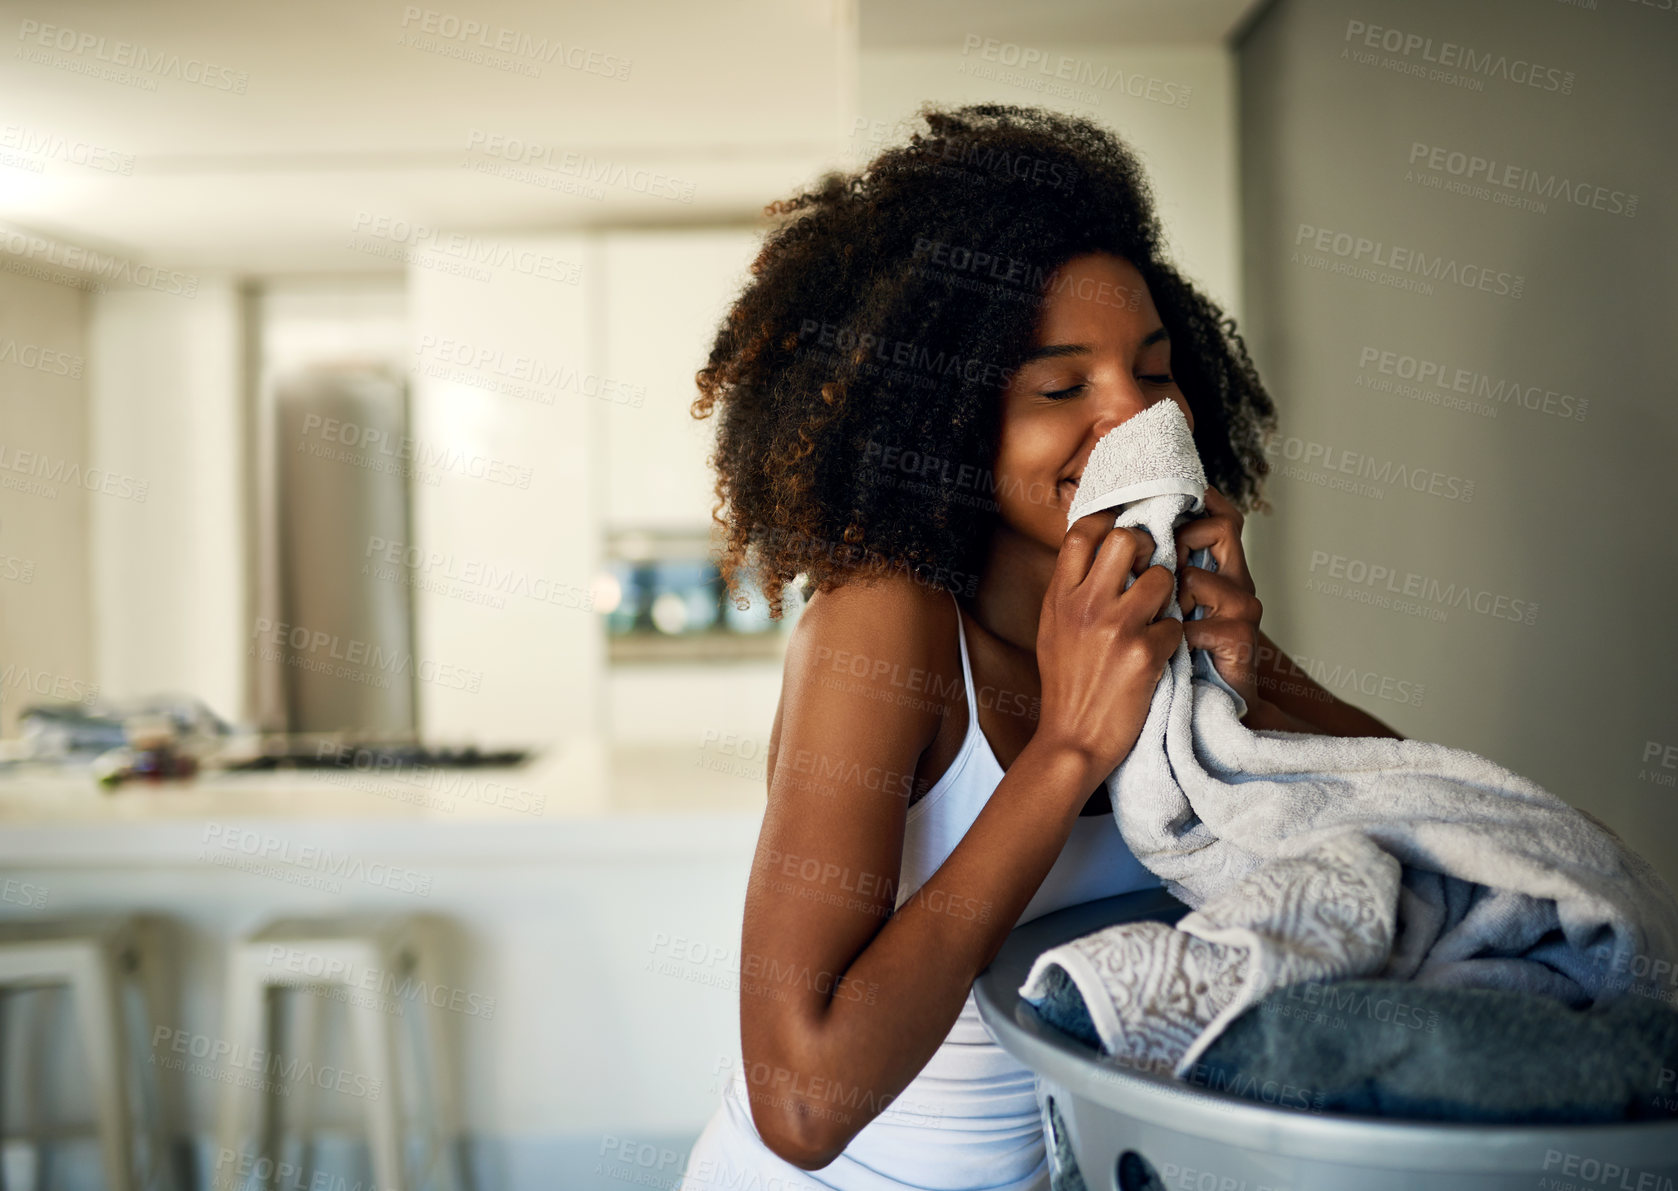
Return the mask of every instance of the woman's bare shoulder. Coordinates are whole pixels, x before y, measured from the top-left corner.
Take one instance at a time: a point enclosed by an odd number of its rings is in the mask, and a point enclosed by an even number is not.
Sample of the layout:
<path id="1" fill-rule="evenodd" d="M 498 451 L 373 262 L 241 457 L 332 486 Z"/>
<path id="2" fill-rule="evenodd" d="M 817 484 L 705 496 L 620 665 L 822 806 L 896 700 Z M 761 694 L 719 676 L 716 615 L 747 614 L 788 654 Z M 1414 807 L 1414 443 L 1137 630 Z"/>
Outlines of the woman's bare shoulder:
<path id="1" fill-rule="evenodd" d="M 900 654 L 898 661 L 924 661 L 939 652 L 937 646 L 947 639 L 953 642 L 956 630 L 956 607 L 949 592 L 921 582 L 900 570 L 859 578 L 814 594 L 804 607 L 789 642 L 789 655 L 795 647 L 810 651 L 845 647 L 857 652 L 884 653 L 888 647 Z"/>
<path id="2" fill-rule="evenodd" d="M 942 708 L 930 699 L 913 697 L 940 687 L 933 679 L 942 679 L 952 662 L 959 667 L 955 644 L 957 625 L 955 604 L 949 592 L 918 581 L 903 571 L 891 571 L 841 584 L 810 596 L 788 641 L 783 680 L 783 702 L 797 690 L 813 685 L 862 696 L 879 712 L 889 705 L 892 714 L 912 724 L 923 748 L 936 734 L 942 720 Z"/>

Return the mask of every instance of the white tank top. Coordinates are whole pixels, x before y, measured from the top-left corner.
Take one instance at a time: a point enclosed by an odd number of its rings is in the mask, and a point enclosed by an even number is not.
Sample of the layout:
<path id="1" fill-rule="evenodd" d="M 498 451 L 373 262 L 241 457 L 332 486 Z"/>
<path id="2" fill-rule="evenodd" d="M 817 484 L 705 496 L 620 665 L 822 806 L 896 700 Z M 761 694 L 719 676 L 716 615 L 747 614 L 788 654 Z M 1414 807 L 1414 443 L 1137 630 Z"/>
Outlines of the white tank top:
<path id="1" fill-rule="evenodd" d="M 719 1108 L 694 1146 L 680 1191 L 759 1188 L 776 1191 L 1047 1191 L 1049 1179 L 1040 1106 L 1034 1074 L 1000 1048 L 982 1021 L 971 989 L 961 1012 L 939 1049 L 888 1109 L 857 1133 L 840 1157 L 817 1172 L 806 1172 L 780 1159 L 758 1138 L 747 1101 L 744 1074 L 738 1062 Z M 978 702 L 958 603 L 958 635 L 968 711 L 967 732 L 955 760 L 923 798 L 908 808 L 896 904 L 900 908 L 948 858 L 1003 778 L 1004 772 L 978 723 Z M 1064 848 L 1015 925 L 1068 906 L 1159 885 L 1159 881 L 1129 852 L 1110 813 L 1078 817 Z"/>

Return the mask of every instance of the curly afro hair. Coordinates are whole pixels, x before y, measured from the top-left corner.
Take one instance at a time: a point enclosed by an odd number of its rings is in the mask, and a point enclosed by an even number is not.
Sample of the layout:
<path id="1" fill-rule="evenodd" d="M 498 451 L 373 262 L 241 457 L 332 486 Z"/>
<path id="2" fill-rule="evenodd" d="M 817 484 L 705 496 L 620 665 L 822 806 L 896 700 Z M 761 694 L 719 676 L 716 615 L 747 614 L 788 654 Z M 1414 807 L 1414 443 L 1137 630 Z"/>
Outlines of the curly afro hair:
<path id="1" fill-rule="evenodd" d="M 898 568 L 933 586 L 972 595 L 998 515 L 997 502 L 976 500 L 973 476 L 988 477 L 999 446 L 1002 390 L 1031 347 L 1048 280 L 1065 260 L 1095 251 L 1118 255 L 1139 270 L 1170 336 L 1172 370 L 1194 414 L 1195 438 L 1209 481 L 1241 508 L 1268 511 L 1258 488 L 1268 469 L 1261 445 L 1276 416 L 1232 321 L 1164 259 L 1153 197 L 1137 159 L 1116 135 L 1087 120 L 1037 109 L 987 104 L 919 112 L 925 127 L 854 174 L 828 173 L 813 187 L 764 209 L 779 221 L 767 236 L 745 287 L 716 334 L 690 413 L 701 420 L 718 409 L 714 522 L 727 534 L 718 569 L 739 607 L 746 607 L 739 576 L 748 573 L 768 599 L 771 619 L 781 618 L 783 587 L 803 573 L 805 596 L 866 574 Z M 882 444 L 913 448 L 915 482 L 881 471 Z"/>

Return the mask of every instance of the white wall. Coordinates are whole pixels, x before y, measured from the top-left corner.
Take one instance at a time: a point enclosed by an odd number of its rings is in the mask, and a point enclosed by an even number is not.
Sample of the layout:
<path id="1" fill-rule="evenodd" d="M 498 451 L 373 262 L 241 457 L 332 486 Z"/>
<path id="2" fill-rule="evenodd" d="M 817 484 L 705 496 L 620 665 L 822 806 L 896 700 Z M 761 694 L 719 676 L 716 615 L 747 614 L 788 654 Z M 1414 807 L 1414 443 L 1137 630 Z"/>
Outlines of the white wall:
<path id="1" fill-rule="evenodd" d="M 614 232 L 603 236 L 599 299 L 604 315 L 602 368 L 605 376 L 638 389 L 631 403 L 601 402 L 606 449 L 604 477 L 607 528 L 709 529 L 714 477 L 706 459 L 715 442 L 716 416 L 695 420 L 688 409 L 698 394 L 694 377 L 707 358 L 713 338 L 735 297 L 749 279 L 749 266 L 761 242 L 761 231 L 744 228 L 669 232 Z"/>
<path id="2" fill-rule="evenodd" d="M 239 293 L 230 282 L 203 280 L 192 297 L 147 290 L 109 292 L 92 298 L 90 329 L 90 458 L 145 499 L 95 498 L 91 507 L 93 642 L 102 686 L 115 698 L 175 691 L 199 697 L 224 718 L 243 713 L 246 645 L 242 427 L 243 387 Z"/>
<path id="3" fill-rule="evenodd" d="M 1669 114 L 1678 100 L 1671 14 L 1636 5 L 1381 3 L 1355 15 L 1370 27 L 1400 28 L 1546 65 L 1534 86 L 1492 74 L 1463 76 L 1478 88 L 1395 71 L 1394 60 L 1360 42 L 1334 0 L 1283 0 L 1267 10 L 1241 48 L 1248 302 L 1255 318 L 1248 345 L 1281 415 L 1268 492 L 1276 514 L 1248 520 L 1249 558 L 1272 638 L 1326 672 L 1371 675 L 1374 696 L 1348 695 L 1403 733 L 1482 753 L 1598 816 L 1676 882 L 1678 875 L 1678 686 L 1669 594 L 1678 583 L 1671 470 L 1678 443 L 1674 400 L 1673 271 L 1678 235 L 1668 201 L 1675 180 Z M 1366 481 L 1362 465 L 1404 468 L 1432 492 Z M 1397 266 L 1398 250 L 1427 256 L 1432 280 Z M 1361 481 L 1377 495 L 1328 485 Z"/>
<path id="4" fill-rule="evenodd" d="M 85 311 L 90 298 L 81 290 L 0 270 L 0 736 L 15 735 L 19 711 L 33 704 L 92 699 L 98 682 L 89 630 L 88 527 L 91 507 L 122 499 L 102 492 L 104 477 L 89 475 L 87 379 Z"/>

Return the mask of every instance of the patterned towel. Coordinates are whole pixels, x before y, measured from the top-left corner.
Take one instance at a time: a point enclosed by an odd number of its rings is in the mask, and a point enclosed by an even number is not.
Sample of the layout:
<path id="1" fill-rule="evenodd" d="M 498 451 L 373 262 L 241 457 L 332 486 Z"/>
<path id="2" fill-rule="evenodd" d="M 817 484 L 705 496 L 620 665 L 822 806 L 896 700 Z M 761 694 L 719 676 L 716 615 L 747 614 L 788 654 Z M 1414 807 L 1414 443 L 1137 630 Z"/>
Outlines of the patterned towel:
<path id="1" fill-rule="evenodd" d="M 1528 780 L 1472 752 L 1424 742 L 1249 730 L 1239 722 L 1247 707 L 1202 652 L 1180 644 L 1155 692 L 1143 733 L 1106 784 L 1119 828 L 1132 852 L 1194 911 L 1177 924 L 1131 923 L 1107 928 L 1045 952 L 1034 964 L 1020 994 L 1050 1014 L 1088 1013 L 1105 1051 L 1125 1062 L 1183 1075 L 1232 1020 L 1276 989 L 1299 982 L 1373 978 L 1540 993 L 1581 1008 L 1630 992 L 1670 999 L 1678 985 L 1678 902 L 1654 869 L 1602 825 Z M 1150 473 L 1181 478 L 1193 444 L 1176 403 L 1161 402 L 1107 434 L 1093 453 L 1068 522 L 1101 507 L 1108 492 L 1134 492 Z M 1123 503 L 1116 524 L 1147 528 L 1157 545 L 1153 563 L 1175 569 L 1174 529 L 1204 506 L 1173 479 L 1169 489 Z M 1188 561 L 1211 568 L 1203 550 Z M 1164 614 L 1182 618 L 1174 597 Z"/>

